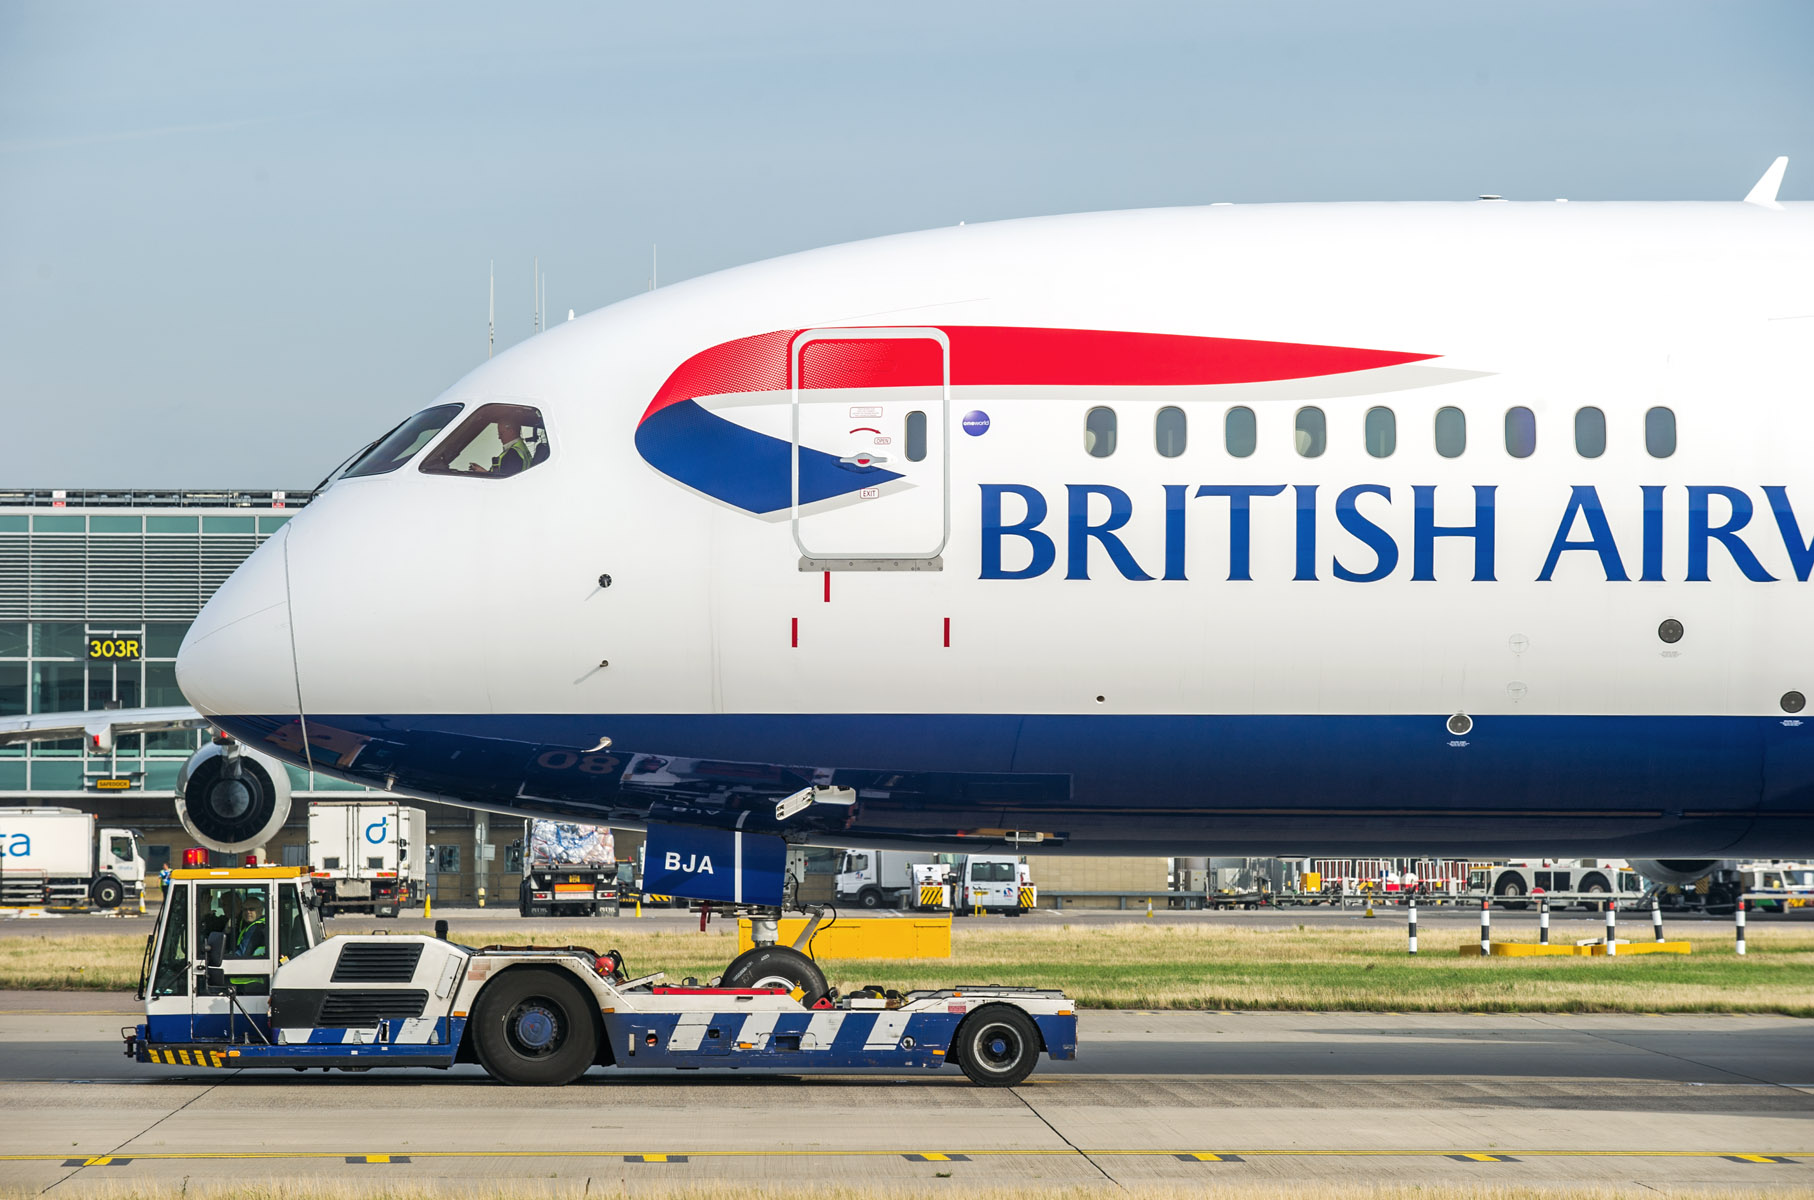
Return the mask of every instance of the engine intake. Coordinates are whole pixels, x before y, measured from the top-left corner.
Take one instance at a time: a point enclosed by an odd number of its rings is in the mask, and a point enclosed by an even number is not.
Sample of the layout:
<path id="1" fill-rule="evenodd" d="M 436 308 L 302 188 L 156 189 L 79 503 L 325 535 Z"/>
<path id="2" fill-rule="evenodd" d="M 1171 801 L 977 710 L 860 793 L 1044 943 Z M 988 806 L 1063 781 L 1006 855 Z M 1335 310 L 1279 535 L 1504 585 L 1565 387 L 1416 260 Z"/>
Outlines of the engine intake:
<path id="1" fill-rule="evenodd" d="M 179 774 L 175 793 L 176 811 L 182 826 L 201 844 L 218 852 L 239 853 L 259 847 L 277 833 L 289 816 L 292 795 L 288 773 L 280 762 L 236 744 L 209 743 L 188 760 Z"/>

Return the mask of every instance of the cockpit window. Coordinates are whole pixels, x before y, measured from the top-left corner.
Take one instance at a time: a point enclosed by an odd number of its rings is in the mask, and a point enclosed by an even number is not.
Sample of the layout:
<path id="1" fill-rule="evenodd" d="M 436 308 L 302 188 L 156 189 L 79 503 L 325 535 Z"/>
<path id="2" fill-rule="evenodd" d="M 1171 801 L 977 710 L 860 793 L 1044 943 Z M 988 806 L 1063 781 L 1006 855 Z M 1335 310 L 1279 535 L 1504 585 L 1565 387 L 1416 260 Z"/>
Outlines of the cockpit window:
<path id="1" fill-rule="evenodd" d="M 517 475 L 547 460 L 549 453 L 547 432 L 538 408 L 493 402 L 474 410 L 423 463 L 420 469 L 423 473 L 473 475 L 496 478 Z"/>
<path id="2" fill-rule="evenodd" d="M 384 474 L 398 469 L 431 440 L 458 414 L 462 406 L 456 403 L 437 406 L 415 414 L 376 442 L 347 468 L 340 477 L 345 478 Z"/>

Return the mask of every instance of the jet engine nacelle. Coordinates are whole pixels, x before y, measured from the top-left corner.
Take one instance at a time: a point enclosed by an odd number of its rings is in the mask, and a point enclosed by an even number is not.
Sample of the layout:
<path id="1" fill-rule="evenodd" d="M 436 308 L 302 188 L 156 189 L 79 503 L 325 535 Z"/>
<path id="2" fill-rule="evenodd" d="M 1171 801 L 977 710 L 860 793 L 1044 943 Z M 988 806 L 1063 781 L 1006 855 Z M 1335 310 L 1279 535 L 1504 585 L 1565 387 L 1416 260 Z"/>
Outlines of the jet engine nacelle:
<path id="1" fill-rule="evenodd" d="M 1645 878 L 1655 882 L 1670 884 L 1686 884 L 1695 882 L 1727 864 L 1729 860 L 1711 859 L 1635 860 L 1630 860 L 1630 867 Z"/>
<path id="2" fill-rule="evenodd" d="M 234 743 L 210 742 L 187 761 L 178 776 L 175 793 L 176 812 L 183 828 L 203 846 L 226 853 L 242 853 L 262 845 L 281 828 L 289 816 L 292 794 L 288 774 L 282 763 Z"/>

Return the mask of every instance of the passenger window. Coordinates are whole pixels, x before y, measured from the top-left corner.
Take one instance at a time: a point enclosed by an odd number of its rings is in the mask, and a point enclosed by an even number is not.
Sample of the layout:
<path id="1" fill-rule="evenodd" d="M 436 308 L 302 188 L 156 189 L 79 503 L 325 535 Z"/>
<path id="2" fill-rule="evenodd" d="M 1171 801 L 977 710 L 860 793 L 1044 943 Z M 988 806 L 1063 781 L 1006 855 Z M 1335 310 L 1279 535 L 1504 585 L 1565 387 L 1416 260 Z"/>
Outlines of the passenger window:
<path id="1" fill-rule="evenodd" d="M 517 475 L 547 460 L 549 452 L 547 433 L 538 408 L 493 402 L 479 407 L 450 434 L 419 468 L 423 473 L 465 475 L 500 478 Z"/>
<path id="2" fill-rule="evenodd" d="M 1653 457 L 1666 458 L 1673 454 L 1676 448 L 1676 421 L 1672 410 L 1666 407 L 1654 407 L 1647 411 L 1645 422 L 1645 435 L 1647 452 Z"/>
<path id="3" fill-rule="evenodd" d="M 1225 420 L 1225 444 L 1230 456 L 1245 458 L 1253 454 L 1257 445 L 1256 419 L 1252 410 L 1246 407 L 1235 407 L 1228 410 Z"/>
<path id="4" fill-rule="evenodd" d="M 167 889 L 163 904 L 170 912 L 158 958 L 152 989 L 153 996 L 176 996 L 189 994 L 188 908 L 188 884 L 176 883 Z"/>
<path id="5" fill-rule="evenodd" d="M 1375 407 L 1368 410 L 1365 418 L 1364 439 L 1368 453 L 1375 458 L 1389 457 L 1394 453 L 1396 445 L 1396 424 L 1394 411 L 1385 407 Z"/>
<path id="6" fill-rule="evenodd" d="M 1446 458 L 1457 458 L 1466 450 L 1466 421 L 1464 413 L 1457 407 L 1443 407 L 1436 412 L 1434 425 L 1435 443 L 1438 454 Z"/>
<path id="7" fill-rule="evenodd" d="M 1605 418 L 1602 410 L 1596 407 L 1583 407 L 1577 411 L 1575 419 L 1575 437 L 1577 452 L 1585 458 L 1597 458 L 1604 453 L 1606 442 Z"/>
<path id="8" fill-rule="evenodd" d="M 1296 416 L 1295 437 L 1297 454 L 1306 457 L 1318 457 L 1324 452 L 1326 441 L 1326 420 L 1322 410 L 1314 407 L 1307 407 L 1299 410 Z"/>
<path id="9" fill-rule="evenodd" d="M 1505 413 L 1505 443 L 1508 454 L 1516 458 L 1527 458 L 1534 452 L 1536 445 L 1536 425 L 1534 413 L 1527 407 L 1513 407 Z"/>
<path id="10" fill-rule="evenodd" d="M 1106 407 L 1097 407 L 1089 410 L 1086 416 L 1085 448 L 1092 457 L 1104 458 L 1113 454 L 1116 445 L 1117 419 L 1114 411 Z"/>
<path id="11" fill-rule="evenodd" d="M 913 462 L 923 461 L 927 453 L 927 417 L 924 411 L 915 410 L 907 414 L 905 424 L 906 458 Z"/>
<path id="12" fill-rule="evenodd" d="M 1171 458 L 1180 456 L 1185 450 L 1187 438 L 1187 420 L 1184 411 L 1177 407 L 1168 406 L 1159 410 L 1155 422 L 1156 449 L 1161 456 Z"/>
<path id="13" fill-rule="evenodd" d="M 437 406 L 414 415 L 385 435 L 359 456 L 342 474 L 343 478 L 378 475 L 394 471 L 410 459 L 442 430 L 461 411 L 462 405 L 456 403 Z"/>

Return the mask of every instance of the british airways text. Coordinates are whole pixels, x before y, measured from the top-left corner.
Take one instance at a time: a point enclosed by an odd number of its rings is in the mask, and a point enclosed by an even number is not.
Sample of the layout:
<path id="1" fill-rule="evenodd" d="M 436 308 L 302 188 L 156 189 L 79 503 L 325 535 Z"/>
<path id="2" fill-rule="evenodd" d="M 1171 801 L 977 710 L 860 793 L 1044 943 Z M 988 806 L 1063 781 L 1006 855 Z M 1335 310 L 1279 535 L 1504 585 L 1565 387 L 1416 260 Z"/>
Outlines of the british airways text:
<path id="1" fill-rule="evenodd" d="M 1056 568 L 1062 542 L 1065 579 L 1084 580 L 1114 572 L 1127 581 L 1187 581 L 1187 523 L 1206 519 L 1227 521 L 1226 580 L 1252 580 L 1252 515 L 1259 504 L 1288 505 L 1294 517 L 1295 580 L 1316 581 L 1324 569 L 1336 580 L 1368 584 L 1403 572 L 1408 551 L 1410 580 L 1436 581 L 1436 543 L 1444 538 L 1472 544 L 1472 581 L 1498 580 L 1497 537 L 1498 485 L 1472 485 L 1471 519 L 1442 525 L 1437 518 L 1437 486 L 1360 483 L 1338 490 L 1314 484 L 1163 484 L 1159 503 L 1140 515 L 1128 491 L 1106 484 L 1066 484 L 1063 520 L 1048 522 L 1055 506 L 1039 488 L 1018 484 L 981 484 L 981 579 L 1020 580 L 1039 577 Z M 1569 556 L 1590 561 L 1606 582 L 1664 582 L 1664 547 L 1674 539 L 1686 538 L 1685 582 L 1708 581 L 1710 562 L 1723 556 L 1751 582 L 1776 582 L 1754 550 L 1764 539 L 1780 539 L 1796 581 L 1806 582 L 1814 568 L 1814 539 L 1805 535 L 1783 485 L 1759 488 L 1771 519 L 1752 522 L 1760 507 L 1747 489 L 1716 485 L 1638 485 L 1641 529 L 1637 538 L 1616 539 L 1597 485 L 1574 485 L 1559 508 L 1545 558 L 1528 566 L 1536 581 L 1550 581 Z M 1137 520 L 1163 521 L 1163 562 L 1138 562 L 1123 536 Z M 1412 510 L 1412 531 L 1407 548 L 1381 522 L 1408 500 Z M 1319 552 L 1318 506 L 1330 504 L 1340 532 Z M 1667 528 L 1666 497 L 1686 494 L 1686 517 L 1679 528 Z M 1454 501 L 1444 489 L 1445 513 Z"/>

